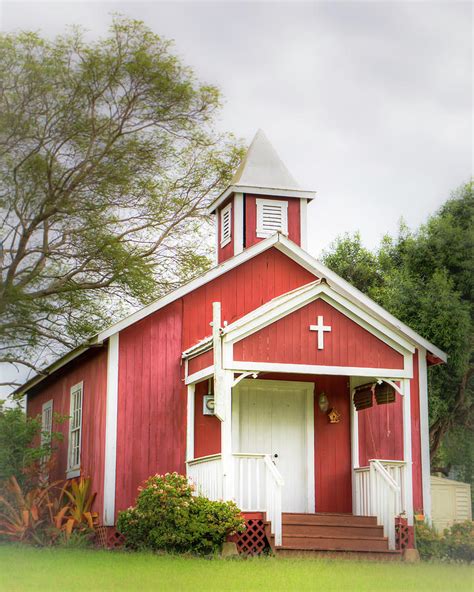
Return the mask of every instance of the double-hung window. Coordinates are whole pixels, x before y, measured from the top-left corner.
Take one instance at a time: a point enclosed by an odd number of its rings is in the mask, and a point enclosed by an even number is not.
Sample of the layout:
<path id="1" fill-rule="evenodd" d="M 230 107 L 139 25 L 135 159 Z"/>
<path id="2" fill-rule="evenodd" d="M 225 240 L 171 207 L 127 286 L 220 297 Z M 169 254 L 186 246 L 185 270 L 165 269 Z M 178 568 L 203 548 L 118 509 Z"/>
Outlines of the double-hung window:
<path id="1" fill-rule="evenodd" d="M 256 199 L 257 213 L 257 224 L 256 233 L 258 238 L 266 238 L 278 232 L 287 235 L 288 233 L 288 202 L 282 200 Z"/>
<path id="2" fill-rule="evenodd" d="M 53 401 L 52 399 L 42 404 L 42 415 L 41 438 L 41 445 L 44 446 L 49 445 L 51 442 L 52 427 L 53 411 Z"/>
<path id="3" fill-rule="evenodd" d="M 67 478 L 75 477 L 80 475 L 81 442 L 82 430 L 83 385 L 82 382 L 71 387 L 70 394 L 70 408 L 69 431 Z"/>

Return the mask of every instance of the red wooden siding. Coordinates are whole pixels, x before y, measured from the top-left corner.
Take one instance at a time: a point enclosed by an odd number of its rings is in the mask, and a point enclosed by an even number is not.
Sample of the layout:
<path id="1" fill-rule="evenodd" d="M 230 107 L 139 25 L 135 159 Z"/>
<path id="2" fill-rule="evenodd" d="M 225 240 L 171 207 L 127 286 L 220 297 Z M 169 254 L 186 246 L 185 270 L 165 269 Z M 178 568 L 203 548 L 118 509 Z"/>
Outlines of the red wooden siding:
<path id="1" fill-rule="evenodd" d="M 188 360 L 188 376 L 203 369 L 213 365 L 214 364 L 213 353 L 212 349 Z"/>
<path id="2" fill-rule="evenodd" d="M 316 512 L 352 512 L 351 453 L 350 426 L 350 405 L 349 378 L 342 376 L 321 376 L 315 380 L 315 492 Z M 318 405 L 318 399 L 322 391 L 327 395 L 330 408 L 335 407 L 341 414 L 341 421 L 336 424 L 330 424 L 326 415 L 321 412 Z"/>
<path id="3" fill-rule="evenodd" d="M 403 435 L 403 399 L 397 392 L 395 404 L 378 405 L 374 402 L 373 407 L 358 412 L 359 424 L 359 461 L 361 466 L 367 466 L 370 459 L 374 458 L 392 460 L 403 460 L 404 456 Z M 420 418 L 418 351 L 413 355 L 413 378 L 410 382 L 411 421 L 412 427 L 411 437 L 412 441 L 413 500 L 414 510 L 422 510 L 423 506 L 422 488 L 421 439 Z"/>
<path id="4" fill-rule="evenodd" d="M 220 422 L 216 416 L 203 415 L 203 397 L 208 391 L 208 381 L 204 381 L 196 385 L 195 398 L 195 419 L 194 432 L 195 436 L 194 443 L 194 457 L 197 458 L 208 455 L 220 453 L 221 447 L 220 439 L 221 437 L 221 429 Z"/>
<path id="5" fill-rule="evenodd" d="M 421 448 L 420 413 L 419 388 L 419 353 L 417 349 L 413 357 L 413 378 L 410 382 L 411 423 L 412 427 L 411 433 L 412 439 L 412 452 L 413 472 L 412 476 L 413 482 L 413 504 L 414 510 L 423 510 L 422 481 Z"/>
<path id="6" fill-rule="evenodd" d="M 403 356 L 323 300 L 318 299 L 313 302 L 240 341 L 234 345 L 234 360 L 239 361 L 274 362 L 281 363 L 383 368 L 403 369 Z M 324 324 L 333 328 L 324 334 L 324 350 L 317 350 L 317 333 L 309 330 L 309 326 L 316 323 L 318 315 L 323 315 Z"/>
<path id="7" fill-rule="evenodd" d="M 396 392 L 396 399 L 394 403 L 378 405 L 374 402 L 373 407 L 356 412 L 358 414 L 359 430 L 359 460 L 360 466 L 367 466 L 369 459 L 403 460 L 403 420 L 402 397 Z"/>
<path id="8" fill-rule="evenodd" d="M 315 276 L 300 266 L 276 249 L 270 249 L 235 268 L 189 294 L 183 297 L 184 306 L 183 321 L 183 350 L 195 345 L 198 341 L 211 334 L 212 302 L 218 301 L 222 303 L 222 320 L 230 323 L 246 314 L 275 297 L 315 280 Z"/>
<path id="9" fill-rule="evenodd" d="M 186 410 L 186 390 L 181 381 L 181 362 L 182 303 L 177 301 L 122 331 L 119 342 L 119 378 L 117 450 L 116 511 L 127 507 L 136 499 L 137 487 L 152 474 L 176 471 L 185 472 Z"/>
<path id="10" fill-rule="evenodd" d="M 256 233 L 257 221 L 257 214 L 256 199 L 265 199 L 265 196 L 256 196 L 248 194 L 244 196 L 245 227 L 244 238 L 244 246 L 247 248 L 259 242 L 263 239 L 257 237 Z M 288 202 L 288 237 L 297 244 L 301 246 L 300 219 L 300 200 L 297 198 L 282 198 L 269 196 L 267 199 L 284 201 Z"/>
<path id="11" fill-rule="evenodd" d="M 70 388 L 79 382 L 83 381 L 83 405 L 81 451 L 81 475 L 91 477 L 93 490 L 97 495 L 94 505 L 94 510 L 102 514 L 103 506 L 103 486 L 105 442 L 105 420 L 107 357 L 107 347 L 92 350 L 83 358 L 77 360 L 66 369 L 59 371 L 48 382 L 43 384 L 34 394 L 28 396 L 28 406 L 27 410 L 30 417 L 41 415 L 43 403 L 53 398 L 53 413 L 69 416 L 70 410 Z M 68 443 L 69 419 L 60 424 L 53 424 L 53 430 L 62 433 L 64 437 L 63 441 L 58 444 L 57 463 L 51 474 L 53 480 L 66 478 Z"/>
<path id="12" fill-rule="evenodd" d="M 234 216 L 234 202 L 233 198 L 229 198 L 216 212 L 216 220 L 218 231 L 218 243 L 217 248 L 218 260 L 218 264 L 234 256 L 234 235 L 235 231 Z M 231 239 L 229 243 L 223 247 L 221 247 L 221 238 L 222 234 L 221 219 L 221 211 L 232 201 L 231 216 Z"/>

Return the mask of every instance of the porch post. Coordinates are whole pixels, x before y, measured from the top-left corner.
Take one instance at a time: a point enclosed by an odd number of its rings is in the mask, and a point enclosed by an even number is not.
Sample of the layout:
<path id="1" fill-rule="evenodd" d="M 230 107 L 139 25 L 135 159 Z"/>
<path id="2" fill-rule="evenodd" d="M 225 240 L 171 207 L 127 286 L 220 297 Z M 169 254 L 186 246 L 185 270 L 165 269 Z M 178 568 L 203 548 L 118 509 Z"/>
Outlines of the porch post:
<path id="1" fill-rule="evenodd" d="M 187 388 L 187 427 L 186 450 L 186 461 L 188 462 L 194 459 L 194 431 L 195 409 L 195 384 L 190 384 Z"/>
<path id="2" fill-rule="evenodd" d="M 229 371 L 224 371 L 224 376 L 221 385 L 223 390 L 222 395 L 224 411 L 224 418 L 221 422 L 221 454 L 223 485 L 223 500 L 230 500 L 234 498 L 234 468 L 232 452 L 232 392 L 233 372 Z"/>
<path id="3" fill-rule="evenodd" d="M 349 385 L 350 407 L 351 435 L 351 455 L 352 465 L 351 469 L 352 489 L 352 511 L 354 514 L 358 513 L 358 505 L 360 493 L 357 490 L 357 483 L 355 477 L 355 473 L 354 469 L 358 468 L 360 464 L 359 457 L 359 441 L 358 418 L 358 413 L 354 406 L 353 399 L 353 391 L 352 378 Z"/>
<path id="4" fill-rule="evenodd" d="M 222 360 L 223 360 L 221 327 L 221 306 L 219 302 L 213 302 L 213 320 L 212 324 L 213 332 L 214 366 L 214 388 L 215 414 L 221 422 L 221 457 L 222 479 L 222 495 L 224 500 L 231 500 L 234 496 L 234 482 L 233 478 L 234 470 L 232 452 L 232 386 L 234 374 L 233 371 L 224 370 Z"/>
<path id="5" fill-rule="evenodd" d="M 404 460 L 406 464 L 405 479 L 405 509 L 409 526 L 413 526 L 413 488 L 412 483 L 413 479 L 412 454 L 411 412 L 410 393 L 410 379 L 402 379 L 401 384 L 403 392 L 403 436 Z"/>

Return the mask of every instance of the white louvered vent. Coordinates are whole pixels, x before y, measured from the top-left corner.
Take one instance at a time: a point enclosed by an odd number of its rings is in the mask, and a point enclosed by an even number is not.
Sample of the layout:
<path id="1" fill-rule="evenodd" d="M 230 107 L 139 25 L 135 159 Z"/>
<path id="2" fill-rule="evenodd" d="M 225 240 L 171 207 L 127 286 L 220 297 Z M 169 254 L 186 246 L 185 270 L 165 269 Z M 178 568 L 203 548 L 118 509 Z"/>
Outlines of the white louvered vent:
<path id="1" fill-rule="evenodd" d="M 231 221 L 232 207 L 230 203 L 226 207 L 221 210 L 221 240 L 220 244 L 222 248 L 223 247 L 228 244 L 231 240 Z"/>
<path id="2" fill-rule="evenodd" d="M 285 201 L 261 199 L 257 199 L 257 237 L 261 238 L 265 238 L 277 232 L 280 232 L 286 235 L 288 234 L 288 202 Z"/>

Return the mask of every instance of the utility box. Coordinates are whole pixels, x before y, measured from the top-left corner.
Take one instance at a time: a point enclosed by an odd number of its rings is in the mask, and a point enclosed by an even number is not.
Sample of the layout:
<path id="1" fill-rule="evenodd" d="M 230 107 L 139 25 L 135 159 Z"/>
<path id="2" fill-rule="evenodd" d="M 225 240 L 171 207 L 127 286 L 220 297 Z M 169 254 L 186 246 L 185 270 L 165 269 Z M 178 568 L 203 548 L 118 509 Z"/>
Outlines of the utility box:
<path id="1" fill-rule="evenodd" d="M 472 520 L 471 497 L 471 485 L 442 477 L 431 476 L 432 516 L 432 521 L 435 528 L 441 533 L 446 528 L 457 522 L 462 522 L 468 520 Z"/>

